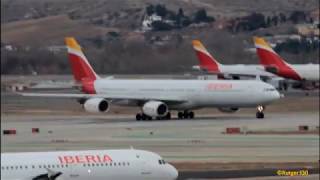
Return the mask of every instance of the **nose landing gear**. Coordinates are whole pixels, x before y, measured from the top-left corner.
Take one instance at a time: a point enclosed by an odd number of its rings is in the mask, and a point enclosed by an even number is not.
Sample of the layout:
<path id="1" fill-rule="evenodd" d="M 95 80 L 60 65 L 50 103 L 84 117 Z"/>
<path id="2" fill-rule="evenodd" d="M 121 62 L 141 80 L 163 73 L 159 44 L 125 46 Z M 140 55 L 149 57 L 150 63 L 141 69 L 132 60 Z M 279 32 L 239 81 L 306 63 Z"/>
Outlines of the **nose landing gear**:
<path id="1" fill-rule="evenodd" d="M 259 106 L 257 107 L 256 118 L 261 119 L 265 118 L 264 117 L 264 111 L 263 113 L 264 107 L 263 106 Z"/>

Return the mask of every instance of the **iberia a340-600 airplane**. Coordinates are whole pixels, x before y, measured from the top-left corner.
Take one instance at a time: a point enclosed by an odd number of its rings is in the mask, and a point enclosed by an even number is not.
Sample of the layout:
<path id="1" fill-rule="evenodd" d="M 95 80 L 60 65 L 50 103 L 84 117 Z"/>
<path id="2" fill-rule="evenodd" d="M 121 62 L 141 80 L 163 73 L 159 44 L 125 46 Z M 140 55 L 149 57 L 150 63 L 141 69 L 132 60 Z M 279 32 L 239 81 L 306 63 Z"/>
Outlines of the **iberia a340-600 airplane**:
<path id="1" fill-rule="evenodd" d="M 214 107 L 224 112 L 235 112 L 240 108 L 257 107 L 258 110 L 256 116 L 258 118 L 264 118 L 263 107 L 280 98 L 280 94 L 272 85 L 256 80 L 244 80 L 240 81 L 234 80 L 188 80 L 160 79 L 143 79 L 139 80 L 127 79 L 120 79 L 100 78 L 95 72 L 82 52 L 81 48 L 74 38 L 66 38 L 66 42 L 68 49 L 69 58 L 74 78 L 81 85 L 83 93 L 79 94 L 37 93 L 22 93 L 22 95 L 29 96 L 55 97 L 66 98 L 77 98 L 83 105 L 85 110 L 92 112 L 108 112 L 111 103 L 129 106 L 137 106 L 141 107 L 141 113 L 136 114 L 136 120 L 151 120 L 152 118 L 163 119 L 171 119 L 171 110 L 178 110 L 178 118 L 193 118 L 195 113 L 191 110 L 207 107 Z"/>

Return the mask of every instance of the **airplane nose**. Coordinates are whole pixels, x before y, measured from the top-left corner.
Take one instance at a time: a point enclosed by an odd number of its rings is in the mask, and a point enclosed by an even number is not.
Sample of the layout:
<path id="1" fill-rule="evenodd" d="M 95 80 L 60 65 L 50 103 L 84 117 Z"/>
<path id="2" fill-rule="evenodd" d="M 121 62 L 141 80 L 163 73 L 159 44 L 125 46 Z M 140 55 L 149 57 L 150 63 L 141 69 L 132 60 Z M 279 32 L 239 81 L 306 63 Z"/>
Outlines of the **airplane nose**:
<path id="1" fill-rule="evenodd" d="M 178 177 L 178 173 L 177 169 L 173 166 L 169 164 L 168 165 L 169 171 L 169 175 L 171 180 L 176 180 Z"/>
<path id="2" fill-rule="evenodd" d="M 275 91 L 274 96 L 275 101 L 276 100 L 282 98 L 282 95 L 277 91 Z"/>

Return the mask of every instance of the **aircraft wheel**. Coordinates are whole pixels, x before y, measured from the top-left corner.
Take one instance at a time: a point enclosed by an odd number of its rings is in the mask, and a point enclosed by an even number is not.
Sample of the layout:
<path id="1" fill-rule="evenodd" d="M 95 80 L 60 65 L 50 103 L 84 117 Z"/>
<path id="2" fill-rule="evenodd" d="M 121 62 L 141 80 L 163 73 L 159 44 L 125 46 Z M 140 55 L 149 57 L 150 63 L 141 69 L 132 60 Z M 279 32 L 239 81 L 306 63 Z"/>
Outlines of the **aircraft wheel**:
<path id="1" fill-rule="evenodd" d="M 194 118 L 194 111 L 193 113 L 192 111 L 188 113 L 189 118 L 192 119 Z"/>
<path id="2" fill-rule="evenodd" d="M 178 112 L 178 119 L 183 119 L 183 114 L 184 116 L 183 112 Z"/>
<path id="3" fill-rule="evenodd" d="M 189 114 L 191 114 L 187 111 L 184 111 L 183 116 L 184 119 L 188 119 L 189 118 Z"/>
<path id="4" fill-rule="evenodd" d="M 265 118 L 264 117 L 264 113 L 262 112 L 257 112 L 256 114 L 256 118 L 261 119 Z"/>
<path id="5" fill-rule="evenodd" d="M 143 118 L 142 117 L 140 113 L 137 113 L 136 116 L 136 120 L 139 121 Z"/>
<path id="6" fill-rule="evenodd" d="M 147 116 L 144 114 L 143 113 L 141 118 L 143 121 L 147 120 Z"/>
<path id="7" fill-rule="evenodd" d="M 165 117 L 165 119 L 170 120 L 171 118 L 171 113 L 169 111 Z"/>

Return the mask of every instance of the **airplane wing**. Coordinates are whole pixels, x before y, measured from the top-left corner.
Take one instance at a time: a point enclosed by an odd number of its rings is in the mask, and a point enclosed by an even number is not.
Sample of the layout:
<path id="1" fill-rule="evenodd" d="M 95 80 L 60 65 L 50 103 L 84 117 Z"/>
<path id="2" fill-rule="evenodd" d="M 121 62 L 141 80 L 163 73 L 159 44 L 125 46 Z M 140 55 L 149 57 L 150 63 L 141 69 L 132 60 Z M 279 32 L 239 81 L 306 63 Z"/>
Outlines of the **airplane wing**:
<path id="1" fill-rule="evenodd" d="M 104 98 L 110 100 L 135 100 L 140 101 L 157 100 L 167 102 L 177 103 L 181 103 L 186 102 L 186 99 L 185 99 L 175 96 L 170 97 L 170 96 L 153 95 L 149 95 L 147 96 L 143 94 L 130 94 L 126 95 L 108 94 L 69 94 L 63 93 L 65 94 L 59 93 L 17 93 L 23 96 L 35 97 L 39 97 L 58 98 L 65 98 L 78 99 L 83 98 L 87 99 L 92 98 Z"/>
<path id="2" fill-rule="evenodd" d="M 63 174 L 60 172 L 56 172 L 49 169 L 47 169 L 47 173 L 41 174 L 37 175 L 39 176 L 33 177 L 27 177 L 16 179 L 12 179 L 15 180 L 35 180 L 46 179 L 55 180 L 60 176 Z"/>

